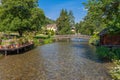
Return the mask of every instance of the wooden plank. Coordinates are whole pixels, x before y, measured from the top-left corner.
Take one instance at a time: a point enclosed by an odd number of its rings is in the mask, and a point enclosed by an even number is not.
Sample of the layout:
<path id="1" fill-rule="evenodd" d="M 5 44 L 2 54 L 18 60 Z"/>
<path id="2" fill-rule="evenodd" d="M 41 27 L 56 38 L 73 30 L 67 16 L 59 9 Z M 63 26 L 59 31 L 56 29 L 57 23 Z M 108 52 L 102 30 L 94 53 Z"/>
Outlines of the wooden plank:
<path id="1" fill-rule="evenodd" d="M 32 43 L 33 44 L 28 44 L 20 46 L 21 47 L 9 48 L 1 48 L 0 51 L 4 51 L 6 56 L 9 50 L 9 52 L 16 51 L 17 51 L 18 54 L 19 52 L 20 51 L 18 50 L 23 49 L 27 47 L 35 45 Z"/>

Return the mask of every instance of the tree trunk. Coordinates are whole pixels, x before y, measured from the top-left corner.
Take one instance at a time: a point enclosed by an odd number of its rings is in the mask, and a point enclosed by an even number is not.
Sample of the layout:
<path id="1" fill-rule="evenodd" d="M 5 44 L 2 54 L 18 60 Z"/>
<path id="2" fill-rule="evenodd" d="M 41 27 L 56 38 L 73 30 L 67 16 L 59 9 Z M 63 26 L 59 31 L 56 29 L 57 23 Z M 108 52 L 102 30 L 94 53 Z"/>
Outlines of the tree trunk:
<path id="1" fill-rule="evenodd" d="M 18 31 L 20 37 L 22 37 L 23 33 L 22 31 Z"/>

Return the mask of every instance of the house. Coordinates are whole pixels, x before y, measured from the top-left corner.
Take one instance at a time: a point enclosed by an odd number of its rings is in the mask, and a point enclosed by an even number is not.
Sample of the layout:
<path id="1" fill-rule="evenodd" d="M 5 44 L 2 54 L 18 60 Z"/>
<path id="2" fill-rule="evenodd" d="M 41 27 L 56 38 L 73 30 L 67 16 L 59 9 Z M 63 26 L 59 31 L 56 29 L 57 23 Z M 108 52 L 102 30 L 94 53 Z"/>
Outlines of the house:
<path id="1" fill-rule="evenodd" d="M 99 33 L 100 39 L 100 45 L 105 46 L 120 46 L 120 32 L 114 34 L 110 34 L 108 29 L 107 28 L 103 30 Z"/>
<path id="2" fill-rule="evenodd" d="M 46 27 L 47 30 L 50 30 L 56 32 L 57 31 L 57 27 L 56 24 L 48 24 Z"/>
<path id="3" fill-rule="evenodd" d="M 71 30 L 74 34 L 76 32 L 75 27 L 71 27 Z"/>

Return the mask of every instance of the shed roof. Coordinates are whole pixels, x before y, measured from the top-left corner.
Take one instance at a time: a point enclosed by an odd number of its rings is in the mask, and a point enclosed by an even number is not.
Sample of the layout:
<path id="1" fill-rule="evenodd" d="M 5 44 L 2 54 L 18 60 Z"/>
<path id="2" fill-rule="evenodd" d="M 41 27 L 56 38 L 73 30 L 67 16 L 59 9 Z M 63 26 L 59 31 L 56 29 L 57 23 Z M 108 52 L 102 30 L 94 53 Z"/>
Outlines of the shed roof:
<path id="1" fill-rule="evenodd" d="M 120 28 L 117 28 L 113 29 L 113 27 L 109 27 L 104 29 L 99 33 L 100 36 L 106 34 L 112 33 L 113 34 L 120 34 Z"/>

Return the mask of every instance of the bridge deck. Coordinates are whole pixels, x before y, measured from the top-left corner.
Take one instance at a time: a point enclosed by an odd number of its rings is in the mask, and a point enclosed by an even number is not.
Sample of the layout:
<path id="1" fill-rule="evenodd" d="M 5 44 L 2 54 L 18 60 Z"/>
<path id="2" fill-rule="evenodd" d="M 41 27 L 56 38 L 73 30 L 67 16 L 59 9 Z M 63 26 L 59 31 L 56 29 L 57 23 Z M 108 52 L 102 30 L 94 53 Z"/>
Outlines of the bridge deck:
<path id="1" fill-rule="evenodd" d="M 55 35 L 54 38 L 57 39 L 63 39 L 67 38 L 65 39 L 70 38 L 68 39 L 75 38 L 81 38 L 86 39 L 90 39 L 90 36 L 86 35 Z"/>

